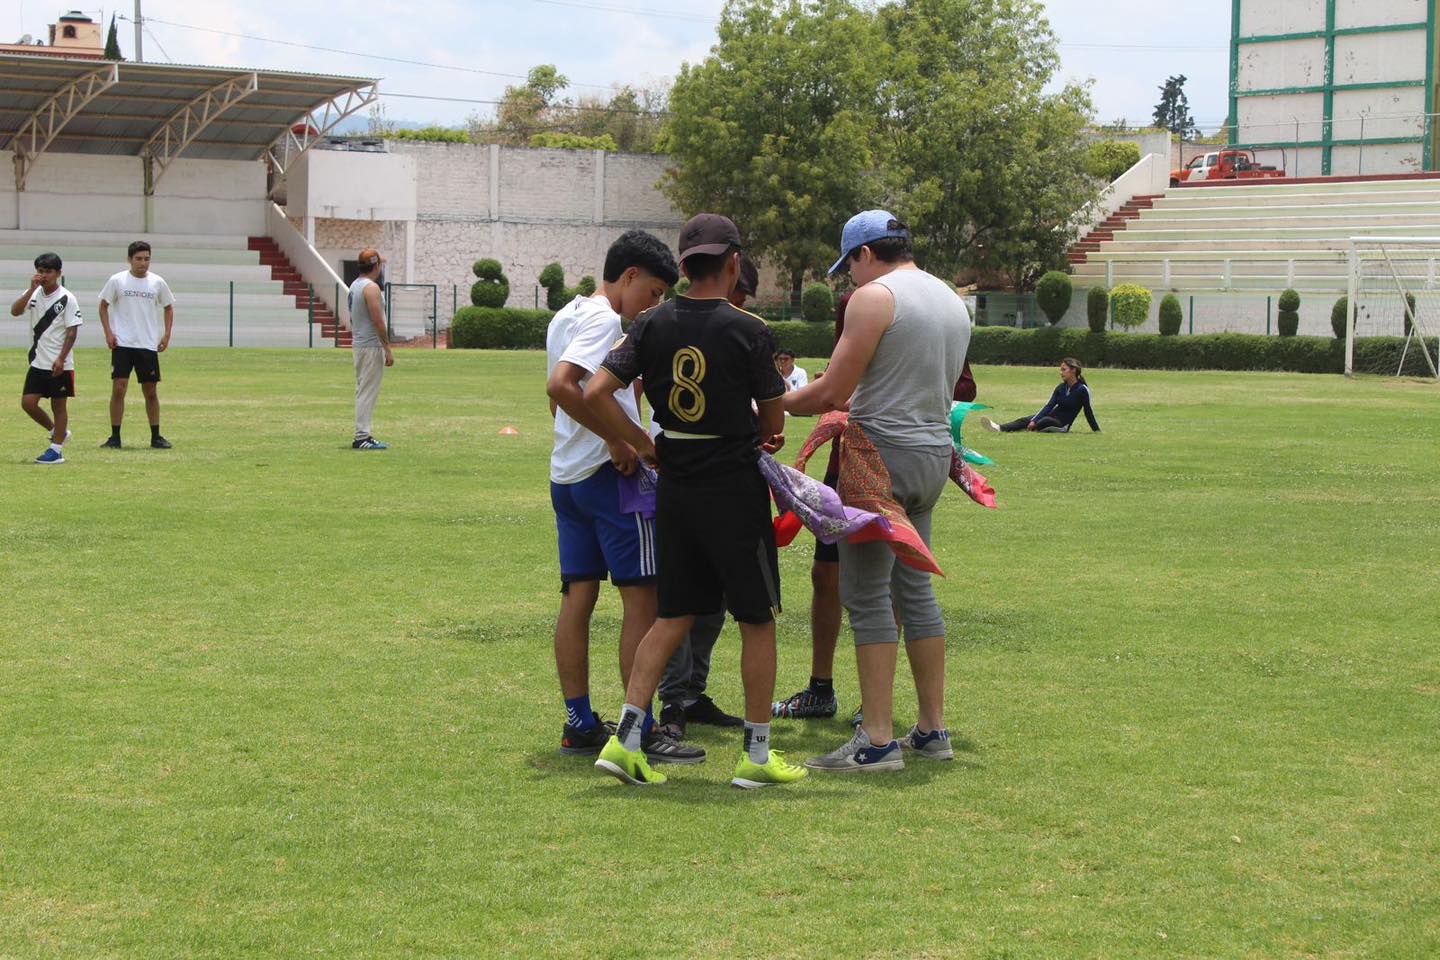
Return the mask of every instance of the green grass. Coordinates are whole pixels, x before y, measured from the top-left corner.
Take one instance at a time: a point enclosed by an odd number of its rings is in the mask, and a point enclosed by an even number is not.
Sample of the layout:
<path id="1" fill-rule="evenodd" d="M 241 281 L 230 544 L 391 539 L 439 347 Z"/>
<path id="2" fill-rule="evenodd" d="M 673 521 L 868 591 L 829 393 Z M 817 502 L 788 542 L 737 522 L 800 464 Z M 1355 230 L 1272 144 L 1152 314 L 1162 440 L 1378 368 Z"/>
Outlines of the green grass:
<path id="1" fill-rule="evenodd" d="M 176 350 L 165 362 L 164 426 L 176 449 L 105 451 L 104 357 L 83 349 L 68 465 L 31 467 L 42 437 L 12 402 L 0 423 L 0 568 L 6 589 L 0 644 L 0 957 L 1153 957 L 1423 957 L 1440 953 L 1437 533 L 1440 527 L 1440 416 L 1433 384 L 1311 376 L 1094 372 L 1101 435 L 969 437 L 990 456 L 1003 509 L 984 512 L 951 488 L 937 513 L 938 590 L 950 625 L 949 716 L 960 759 L 874 779 L 821 779 L 757 796 L 727 788 L 738 738 L 699 728 L 711 760 L 642 795 L 554 752 L 562 718 L 549 641 L 559 598 L 547 484 L 549 432 L 540 353 L 403 352 L 382 393 L 376 432 L 394 448 L 371 456 L 347 449 L 353 385 L 347 353 Z M 781 693 L 808 675 L 808 537 L 782 553 Z M 1034 409 L 1053 387 L 1053 370 L 979 368 L 980 396 L 1008 418 Z M 595 702 L 615 713 L 618 600 L 607 589 L 596 617 Z M 777 724 L 776 744 L 799 757 L 830 749 L 849 735 L 840 721 Z M 739 705 L 738 642 L 731 626 L 719 645 L 712 684 L 722 706 Z M 855 704 L 853 655 L 843 637 L 837 672 L 843 705 Z M 907 727 L 915 702 L 902 666 L 896 724 Z M 130 439 L 143 438 L 143 410 L 132 401 Z M 24 355 L 9 353 L 17 389 Z"/>

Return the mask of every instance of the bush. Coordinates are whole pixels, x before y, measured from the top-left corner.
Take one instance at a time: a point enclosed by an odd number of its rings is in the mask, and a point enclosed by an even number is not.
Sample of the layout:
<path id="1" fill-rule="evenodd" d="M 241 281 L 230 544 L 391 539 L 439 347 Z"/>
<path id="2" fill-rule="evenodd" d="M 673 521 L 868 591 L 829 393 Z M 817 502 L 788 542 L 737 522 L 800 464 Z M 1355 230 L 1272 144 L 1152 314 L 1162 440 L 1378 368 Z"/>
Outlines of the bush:
<path id="1" fill-rule="evenodd" d="M 834 348 L 835 334 L 832 312 L 829 322 L 784 321 L 768 323 L 777 350 L 783 348 L 793 350 L 798 357 L 829 358 Z"/>
<path id="2" fill-rule="evenodd" d="M 1132 142 L 1107 140 L 1091 144 L 1088 149 L 1084 163 L 1086 172 L 1108 184 L 1119 178 L 1141 159 L 1139 146 Z"/>
<path id="3" fill-rule="evenodd" d="M 1143 325 L 1147 319 L 1152 301 L 1152 292 L 1140 285 L 1127 283 L 1118 285 L 1110 292 L 1110 300 L 1113 312 L 1114 323 L 1123 329 L 1129 330 Z"/>
<path id="4" fill-rule="evenodd" d="M 1051 271 L 1042 276 L 1036 287 L 1036 300 L 1039 307 L 1052 325 L 1059 323 L 1069 308 L 1073 294 L 1073 285 L 1069 275 L 1060 271 Z"/>
<path id="5" fill-rule="evenodd" d="M 571 133 L 545 132 L 532 135 L 529 140 L 529 146 L 539 148 L 574 149 L 601 150 L 609 152 L 618 151 L 619 147 L 613 136 L 607 133 L 597 136 L 589 136 Z"/>
<path id="6" fill-rule="evenodd" d="M 673 288 L 674 293 L 678 296 L 683 295 L 689 290 L 691 284 L 688 278 L 683 276 L 678 279 Z"/>
<path id="7" fill-rule="evenodd" d="M 833 292 L 827 284 L 822 282 L 815 282 L 806 286 L 802 292 L 801 307 L 802 316 L 806 322 L 821 323 L 834 320 L 835 310 Z"/>
<path id="8" fill-rule="evenodd" d="M 1088 290 L 1086 304 L 1088 326 L 1091 332 L 1098 334 L 1105 333 L 1109 310 L 1109 296 L 1107 290 L 1101 286 L 1093 286 Z"/>
<path id="9" fill-rule="evenodd" d="M 1411 319 L 1412 316 L 1416 315 L 1416 301 L 1414 295 L 1407 292 L 1404 297 L 1409 310 L 1402 308 L 1402 323 L 1404 336 L 1408 336 L 1411 334 L 1413 325 Z"/>
<path id="10" fill-rule="evenodd" d="M 470 297 L 471 301 L 476 307 L 499 308 L 504 306 L 509 296 L 509 284 L 498 259 L 478 259 L 472 266 L 472 272 L 479 279 L 471 286 Z"/>
<path id="11" fill-rule="evenodd" d="M 1183 320 L 1183 311 L 1179 299 L 1173 294 L 1165 294 L 1160 304 L 1158 317 L 1160 334 L 1164 336 L 1176 336 L 1180 331 Z"/>
<path id="12" fill-rule="evenodd" d="M 1291 312 L 1298 311 L 1301 301 L 1299 294 L 1293 289 L 1286 289 L 1278 299 L 1278 310 L 1284 312 Z"/>
<path id="13" fill-rule="evenodd" d="M 582 296 L 588 297 L 593 295 L 597 289 L 597 283 L 594 277 L 590 275 L 587 275 L 582 277 L 575 289 L 576 293 Z"/>
<path id="14" fill-rule="evenodd" d="M 1301 301 L 1298 292 L 1292 289 L 1286 289 L 1278 299 L 1277 330 L 1281 337 L 1295 337 L 1298 332 L 1299 318 L 1298 309 Z"/>
<path id="15" fill-rule="evenodd" d="M 1333 305 L 1330 319 L 1333 333 L 1337 339 L 1343 340 L 1346 335 L 1348 324 L 1348 296 L 1341 296 Z"/>
<path id="16" fill-rule="evenodd" d="M 418 129 L 399 129 L 379 134 L 383 139 L 393 140 L 428 142 L 465 143 L 472 142 L 468 131 L 441 127 L 432 126 Z"/>
<path id="17" fill-rule="evenodd" d="M 502 349 L 544 349 L 547 329 L 554 313 L 544 310 L 518 309 L 500 309 L 476 306 L 460 309 L 452 321 L 451 344 L 457 348 Z"/>

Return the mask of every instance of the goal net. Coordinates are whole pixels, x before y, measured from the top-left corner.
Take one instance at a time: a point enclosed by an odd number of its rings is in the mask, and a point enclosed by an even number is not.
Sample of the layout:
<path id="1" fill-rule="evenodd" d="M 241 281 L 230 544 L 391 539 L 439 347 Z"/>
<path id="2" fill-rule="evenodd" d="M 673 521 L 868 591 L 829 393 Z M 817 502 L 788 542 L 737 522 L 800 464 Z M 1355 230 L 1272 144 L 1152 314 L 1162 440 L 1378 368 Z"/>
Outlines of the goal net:
<path id="1" fill-rule="evenodd" d="M 397 341 L 409 341 L 421 338 L 430 339 L 436 338 L 440 332 L 437 314 L 437 290 L 435 284 L 411 284 L 387 283 L 386 288 L 386 300 L 390 337 Z"/>
<path id="2" fill-rule="evenodd" d="M 1436 342 L 1440 332 L 1440 237 L 1375 238 L 1364 237 L 1351 239 L 1349 251 L 1348 312 L 1345 352 L 1345 373 L 1440 378 L 1440 349 Z"/>

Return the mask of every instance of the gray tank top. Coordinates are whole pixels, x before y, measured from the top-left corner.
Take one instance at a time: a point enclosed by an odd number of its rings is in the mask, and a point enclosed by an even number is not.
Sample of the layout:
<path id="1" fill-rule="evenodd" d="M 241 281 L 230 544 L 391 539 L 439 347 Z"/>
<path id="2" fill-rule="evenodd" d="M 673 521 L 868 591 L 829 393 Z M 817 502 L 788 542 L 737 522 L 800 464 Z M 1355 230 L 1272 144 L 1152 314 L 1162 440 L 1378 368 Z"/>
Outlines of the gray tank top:
<path id="1" fill-rule="evenodd" d="M 358 277 L 349 288 L 349 306 L 352 335 L 352 347 L 378 347 L 382 344 L 370 315 L 369 307 L 364 298 L 364 291 L 367 285 L 374 285 L 374 281 L 364 277 Z M 382 312 L 384 303 L 384 292 L 380 289 Z M 383 325 L 385 321 L 383 313 L 377 320 Z"/>
<path id="2" fill-rule="evenodd" d="M 895 300 L 894 321 L 881 338 L 873 357 L 853 395 L 850 416 L 875 443 L 900 447 L 950 447 L 949 415 L 955 387 L 961 373 L 971 335 L 971 322 L 963 300 L 949 284 L 919 269 L 898 269 L 872 282 L 888 288 Z"/>

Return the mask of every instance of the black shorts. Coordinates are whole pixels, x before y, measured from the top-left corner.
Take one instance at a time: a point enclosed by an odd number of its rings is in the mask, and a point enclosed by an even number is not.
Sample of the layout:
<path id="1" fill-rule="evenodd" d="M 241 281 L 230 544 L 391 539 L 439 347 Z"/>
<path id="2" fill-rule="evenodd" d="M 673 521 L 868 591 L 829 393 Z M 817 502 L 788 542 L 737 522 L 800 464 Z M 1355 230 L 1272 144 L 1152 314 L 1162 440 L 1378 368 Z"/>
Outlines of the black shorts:
<path id="1" fill-rule="evenodd" d="M 829 544 L 821 542 L 817 538 L 814 557 L 815 562 L 830 563 L 839 563 L 839 557 L 838 542 Z M 824 484 L 830 488 L 838 491 L 838 472 L 832 472 L 828 470 L 823 480 Z M 834 442 L 839 443 L 838 439 Z"/>
<path id="2" fill-rule="evenodd" d="M 23 390 L 23 395 L 38 395 L 47 399 L 75 397 L 75 380 L 73 370 L 65 370 L 57 378 L 50 369 L 42 369 L 33 367 L 28 367 Z"/>
<path id="3" fill-rule="evenodd" d="M 657 493 L 656 540 L 660 560 L 658 576 L 658 615 L 663 618 L 711 615 L 727 610 L 741 623 L 768 624 L 780 609 L 778 560 L 771 516 L 769 488 L 758 470 L 742 472 L 723 485 L 690 486 L 661 475 Z"/>
<path id="4" fill-rule="evenodd" d="M 117 347 L 112 350 L 112 380 L 129 380 L 133 369 L 137 380 L 142 384 L 149 383 L 158 383 L 161 379 L 158 352 L 141 348 Z"/>

